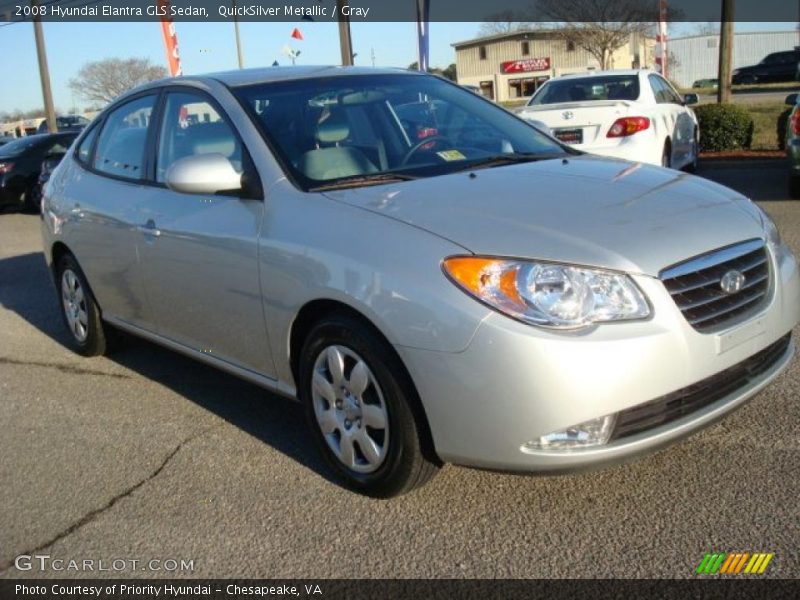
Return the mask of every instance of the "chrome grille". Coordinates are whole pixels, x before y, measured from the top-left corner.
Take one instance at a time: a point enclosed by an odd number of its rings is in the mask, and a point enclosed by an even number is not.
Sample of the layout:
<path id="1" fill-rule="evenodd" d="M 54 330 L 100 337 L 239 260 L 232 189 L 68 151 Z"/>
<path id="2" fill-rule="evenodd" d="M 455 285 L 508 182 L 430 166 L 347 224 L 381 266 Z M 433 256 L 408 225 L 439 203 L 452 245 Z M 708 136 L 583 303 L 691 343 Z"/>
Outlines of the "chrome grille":
<path id="1" fill-rule="evenodd" d="M 767 298 L 769 291 L 770 266 L 766 247 L 762 240 L 751 240 L 705 254 L 668 268 L 660 273 L 660 278 L 687 321 L 698 331 L 705 332 L 715 330 L 757 309 Z M 738 291 L 726 292 L 722 286 L 723 276 L 734 270 L 744 275 L 744 281 Z"/>

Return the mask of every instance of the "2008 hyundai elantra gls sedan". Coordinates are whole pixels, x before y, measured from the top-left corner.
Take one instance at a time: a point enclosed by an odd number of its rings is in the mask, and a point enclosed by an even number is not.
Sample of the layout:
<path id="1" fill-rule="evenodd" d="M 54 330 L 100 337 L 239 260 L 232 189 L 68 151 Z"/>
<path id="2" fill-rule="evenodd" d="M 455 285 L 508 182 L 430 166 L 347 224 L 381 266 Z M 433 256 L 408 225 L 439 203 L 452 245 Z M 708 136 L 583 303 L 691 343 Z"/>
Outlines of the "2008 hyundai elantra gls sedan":
<path id="1" fill-rule="evenodd" d="M 49 180 L 43 203 L 43 240 L 74 349 L 86 356 L 105 354 L 116 329 L 133 333 L 302 402 L 321 453 L 348 486 L 375 497 L 400 494 L 426 482 L 443 462 L 510 471 L 561 472 L 613 463 L 660 448 L 718 420 L 764 388 L 787 366 L 795 351 L 789 334 L 800 317 L 800 283 L 796 261 L 767 215 L 739 193 L 683 172 L 578 153 L 480 96 L 440 78 L 407 71 L 325 67 L 273 68 L 158 81 L 117 99 L 83 133 Z"/>

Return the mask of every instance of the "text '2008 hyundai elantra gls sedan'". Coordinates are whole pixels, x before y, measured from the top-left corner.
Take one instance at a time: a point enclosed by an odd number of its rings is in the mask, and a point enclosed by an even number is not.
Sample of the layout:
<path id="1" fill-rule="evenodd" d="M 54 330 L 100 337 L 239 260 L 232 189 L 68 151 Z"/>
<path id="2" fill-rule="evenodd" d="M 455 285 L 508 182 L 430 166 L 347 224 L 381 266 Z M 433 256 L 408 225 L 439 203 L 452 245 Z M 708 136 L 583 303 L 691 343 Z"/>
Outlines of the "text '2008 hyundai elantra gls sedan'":
<path id="1" fill-rule="evenodd" d="M 420 486 L 444 461 L 502 470 L 554 472 L 608 464 L 659 448 L 717 420 L 762 389 L 786 367 L 795 352 L 789 334 L 800 316 L 797 263 L 768 216 L 747 198 L 713 183 L 681 172 L 578 153 L 477 95 L 437 77 L 406 71 L 297 66 L 158 81 L 115 100 L 85 131 L 51 177 L 43 204 L 43 238 L 65 320 L 76 350 L 87 356 L 105 353 L 115 329 L 139 335 L 302 402 L 321 452 L 347 485 L 366 494 L 388 497 Z"/>

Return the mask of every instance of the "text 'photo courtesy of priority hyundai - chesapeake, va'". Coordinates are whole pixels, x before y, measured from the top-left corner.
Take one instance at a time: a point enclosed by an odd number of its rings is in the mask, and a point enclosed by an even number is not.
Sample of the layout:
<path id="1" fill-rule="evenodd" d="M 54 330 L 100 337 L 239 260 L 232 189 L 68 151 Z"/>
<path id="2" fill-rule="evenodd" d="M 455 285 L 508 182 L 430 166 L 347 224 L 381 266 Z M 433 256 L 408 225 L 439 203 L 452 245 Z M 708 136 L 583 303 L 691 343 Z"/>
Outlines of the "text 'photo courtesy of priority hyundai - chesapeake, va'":
<path id="1" fill-rule="evenodd" d="M 98 598 L 429 597 L 796 597 L 799 588 L 800 365 L 794 360 L 800 313 L 800 209 L 795 161 L 800 151 L 800 12 L 789 3 L 719 0 L 501 0 L 490 8 L 478 0 L 308 1 L 251 5 L 219 0 L 0 2 L 0 52 L 10 60 L 0 96 L 0 420 L 4 425 L 0 471 L 0 596 L 4 598 Z"/>

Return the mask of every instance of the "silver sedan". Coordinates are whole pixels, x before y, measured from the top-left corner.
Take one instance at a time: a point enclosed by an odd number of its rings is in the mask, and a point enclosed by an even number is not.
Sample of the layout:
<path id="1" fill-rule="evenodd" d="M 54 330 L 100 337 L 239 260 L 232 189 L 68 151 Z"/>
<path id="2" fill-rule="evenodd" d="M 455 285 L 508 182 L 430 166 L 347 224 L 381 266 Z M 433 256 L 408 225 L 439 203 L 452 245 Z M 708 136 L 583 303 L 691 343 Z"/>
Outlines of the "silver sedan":
<path id="1" fill-rule="evenodd" d="M 800 281 L 795 260 L 767 215 L 745 197 L 709 181 L 676 171 L 579 153 L 474 93 L 436 77 L 406 71 L 323 67 L 292 67 L 185 77 L 145 85 L 114 101 L 84 132 L 50 178 L 42 205 L 44 246 L 74 348 L 88 357 L 111 351 L 117 329 L 136 334 L 302 402 L 322 454 L 348 487 L 375 496 L 397 495 L 422 484 L 445 462 L 507 470 L 554 472 L 608 464 L 662 447 L 721 418 L 763 388 L 785 368 L 795 352 L 789 333 L 800 317 Z"/>

